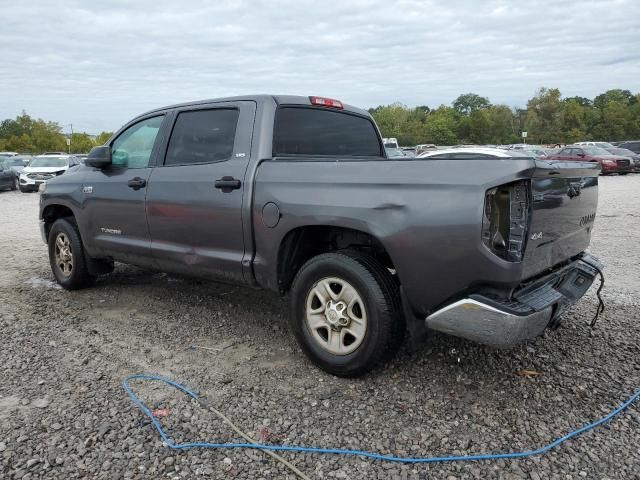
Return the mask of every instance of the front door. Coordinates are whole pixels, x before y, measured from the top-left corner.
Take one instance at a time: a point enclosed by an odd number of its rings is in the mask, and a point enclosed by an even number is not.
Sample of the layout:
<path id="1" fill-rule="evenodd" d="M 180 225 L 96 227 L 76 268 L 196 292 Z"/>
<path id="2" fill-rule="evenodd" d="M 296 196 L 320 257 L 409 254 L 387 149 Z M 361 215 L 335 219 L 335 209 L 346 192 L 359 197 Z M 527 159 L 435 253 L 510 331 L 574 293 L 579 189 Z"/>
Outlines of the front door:
<path id="1" fill-rule="evenodd" d="M 159 115 L 141 120 L 122 131 L 111 143 L 112 153 L 112 165 L 103 169 L 94 169 L 85 176 L 81 194 L 84 202 L 81 230 L 84 237 L 89 239 L 86 246 L 90 255 L 97 257 L 110 257 L 120 261 L 142 266 L 152 266 L 149 232 L 145 208 L 145 197 L 147 193 L 147 185 L 158 151 L 159 135 L 165 116 Z"/>
<path id="2" fill-rule="evenodd" d="M 245 175 L 250 156 L 255 109 L 255 102 L 226 102 L 178 111 L 174 123 L 164 158 L 153 171 L 149 180 L 146 205 L 151 239 L 151 250 L 159 268 L 166 271 L 235 282 L 243 282 L 242 263 L 244 248 L 242 218 L 243 191 L 245 186 Z"/>

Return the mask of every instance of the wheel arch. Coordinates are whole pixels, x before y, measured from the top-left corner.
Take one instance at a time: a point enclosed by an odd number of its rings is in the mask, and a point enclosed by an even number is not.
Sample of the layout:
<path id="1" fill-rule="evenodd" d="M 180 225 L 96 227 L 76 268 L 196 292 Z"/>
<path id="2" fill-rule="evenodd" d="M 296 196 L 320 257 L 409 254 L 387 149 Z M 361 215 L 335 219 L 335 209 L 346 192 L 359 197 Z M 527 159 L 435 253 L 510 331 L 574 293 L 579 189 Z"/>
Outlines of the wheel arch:
<path id="1" fill-rule="evenodd" d="M 391 257 L 380 240 L 370 233 L 352 228 L 329 225 L 306 225 L 294 228 L 285 234 L 280 243 L 277 256 L 277 282 L 280 293 L 284 294 L 288 291 L 295 276 L 304 263 L 314 256 L 324 253 L 347 249 L 355 250 L 367 253 L 378 260 L 385 268 L 395 271 Z"/>
<path id="2" fill-rule="evenodd" d="M 48 237 L 51 228 L 55 221 L 61 218 L 67 218 L 77 223 L 75 213 L 69 206 L 58 203 L 54 203 L 45 206 L 42 210 L 41 218 L 44 222 L 45 236 Z"/>

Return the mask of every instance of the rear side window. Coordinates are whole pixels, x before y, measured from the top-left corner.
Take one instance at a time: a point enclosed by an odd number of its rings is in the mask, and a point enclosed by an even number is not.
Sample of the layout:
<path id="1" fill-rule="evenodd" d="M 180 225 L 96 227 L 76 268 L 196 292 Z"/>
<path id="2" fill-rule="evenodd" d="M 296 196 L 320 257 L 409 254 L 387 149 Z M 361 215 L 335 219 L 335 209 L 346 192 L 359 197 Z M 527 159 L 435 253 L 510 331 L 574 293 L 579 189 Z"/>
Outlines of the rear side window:
<path id="1" fill-rule="evenodd" d="M 315 108 L 283 107 L 278 109 L 276 114 L 273 150 L 273 155 L 347 156 L 378 157 L 382 156 L 380 144 L 377 133 L 373 124 L 369 119 L 355 115 L 330 110 Z"/>
<path id="2" fill-rule="evenodd" d="M 165 165 L 181 165 L 224 161 L 231 158 L 233 151 L 239 113 L 238 109 L 214 109 L 183 112 L 178 115 L 171 135 L 165 160 Z"/>

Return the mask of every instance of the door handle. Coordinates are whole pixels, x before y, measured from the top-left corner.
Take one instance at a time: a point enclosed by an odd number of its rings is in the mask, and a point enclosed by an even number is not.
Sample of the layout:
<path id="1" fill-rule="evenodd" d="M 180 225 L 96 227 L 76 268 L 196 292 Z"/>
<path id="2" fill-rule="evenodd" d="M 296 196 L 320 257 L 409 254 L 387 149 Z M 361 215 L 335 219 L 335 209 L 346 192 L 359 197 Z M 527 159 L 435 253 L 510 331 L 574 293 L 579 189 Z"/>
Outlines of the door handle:
<path id="1" fill-rule="evenodd" d="M 222 192 L 227 193 L 231 192 L 233 190 L 241 188 L 241 181 L 230 176 L 225 176 L 220 179 L 216 180 L 214 185 L 216 189 L 217 188 L 222 190 Z"/>
<path id="2" fill-rule="evenodd" d="M 138 177 L 134 177 L 134 178 L 128 181 L 128 186 L 134 190 L 138 190 L 145 187 L 146 185 L 146 180 L 142 178 Z"/>

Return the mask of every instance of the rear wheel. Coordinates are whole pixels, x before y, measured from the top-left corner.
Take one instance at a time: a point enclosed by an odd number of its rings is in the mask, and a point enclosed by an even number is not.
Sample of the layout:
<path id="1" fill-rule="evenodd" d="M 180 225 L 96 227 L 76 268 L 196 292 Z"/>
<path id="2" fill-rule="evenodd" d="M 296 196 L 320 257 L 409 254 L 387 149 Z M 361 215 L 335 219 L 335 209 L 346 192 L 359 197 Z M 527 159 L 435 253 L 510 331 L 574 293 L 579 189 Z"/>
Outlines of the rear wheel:
<path id="1" fill-rule="evenodd" d="M 49 255 L 50 263 L 52 271 L 58 283 L 63 287 L 70 290 L 79 289 L 91 285 L 95 277 L 91 276 L 88 271 L 84 248 L 80 236 L 74 223 L 66 218 L 62 218 L 55 221 L 49 233 L 48 239 Z"/>
<path id="2" fill-rule="evenodd" d="M 373 369 L 377 364 L 390 358 L 398 348 L 397 333 L 398 325 L 402 324 L 397 299 L 397 288 L 390 275 L 374 258 L 350 252 L 321 254 L 308 261 L 297 274 L 290 293 L 291 298 L 290 325 L 304 352 L 317 366 L 334 375 L 349 377 L 361 375 Z"/>

